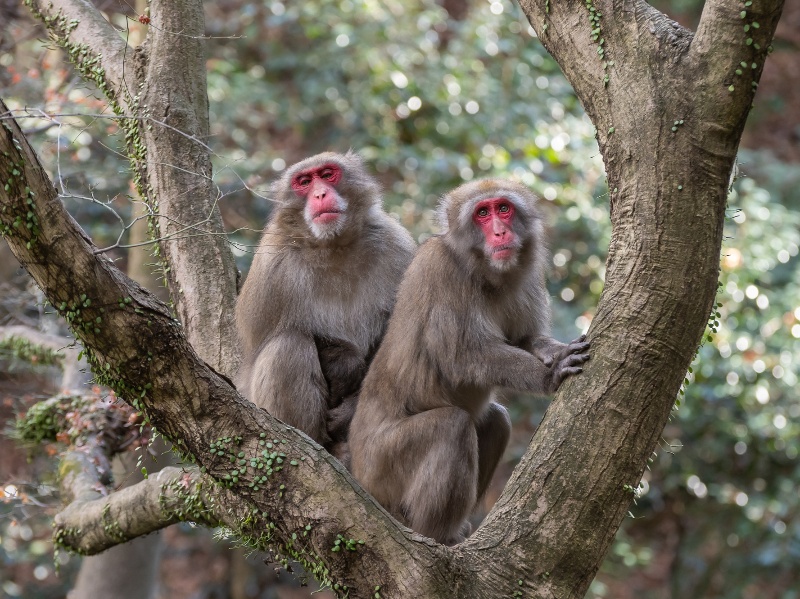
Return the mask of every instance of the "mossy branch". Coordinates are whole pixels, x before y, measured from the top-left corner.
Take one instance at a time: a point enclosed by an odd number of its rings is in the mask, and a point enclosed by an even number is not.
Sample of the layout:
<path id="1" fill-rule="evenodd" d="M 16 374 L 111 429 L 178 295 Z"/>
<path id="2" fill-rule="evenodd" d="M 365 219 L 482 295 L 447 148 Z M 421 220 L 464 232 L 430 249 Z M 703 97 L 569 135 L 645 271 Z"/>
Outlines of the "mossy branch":
<path id="1" fill-rule="evenodd" d="M 302 559 L 324 582 L 347 589 L 350 597 L 368 596 L 377 583 L 398 596 L 436 596 L 430 589 L 453 585 L 446 573 L 455 553 L 401 527 L 362 490 L 337 460 L 300 432 L 280 422 L 240 397 L 230 383 L 199 358 L 165 305 L 118 270 L 110 260 L 95 254 L 95 248 L 62 206 L 53 187 L 15 120 L 10 119 L 0 122 L 0 177 L 10 178 L 8 190 L 0 186 L 0 225 L 14 254 L 39 285 L 52 305 L 65 316 L 85 349 L 98 382 L 109 387 L 141 411 L 187 457 L 194 458 L 219 487 L 230 492 L 224 505 L 247 538 L 272 550 L 281 559 Z M 339 534 L 366 542 L 355 552 L 331 552 Z M 67 486 L 89 494 L 101 474 L 89 474 Z M 37 231 L 12 226 L 19 216 L 30 212 L 38 221 Z M 241 523 L 248 517 L 257 524 L 252 535 Z M 268 527 L 259 526 L 261 517 L 270 519 Z M 403 595 L 399 588 L 410 589 L 410 595 Z M 8 110 L 0 100 L 0 113 Z M 64 544 L 72 537 L 64 531 Z M 81 550 L 90 551 L 84 540 Z M 78 454 L 71 463 L 84 459 Z"/>
<path id="2" fill-rule="evenodd" d="M 201 474 L 197 468 L 183 469 L 175 467 L 166 467 L 140 483 L 109 494 L 104 484 L 103 472 L 96 467 L 97 456 L 71 450 L 62 457 L 60 468 L 62 497 L 69 498 L 70 502 L 64 510 L 55 516 L 53 537 L 56 544 L 80 555 L 91 555 L 178 522 L 190 522 L 213 527 L 225 522 L 232 528 L 238 525 L 233 516 L 237 511 L 227 506 L 235 505 L 229 493 Z"/>
<path id="3" fill-rule="evenodd" d="M 42 22 L 52 40 L 67 53 L 68 57 L 84 78 L 94 83 L 108 97 L 109 101 L 118 105 L 119 113 L 131 113 L 138 91 L 135 74 L 134 51 L 94 5 L 87 0 L 23 0 L 36 18 Z"/>

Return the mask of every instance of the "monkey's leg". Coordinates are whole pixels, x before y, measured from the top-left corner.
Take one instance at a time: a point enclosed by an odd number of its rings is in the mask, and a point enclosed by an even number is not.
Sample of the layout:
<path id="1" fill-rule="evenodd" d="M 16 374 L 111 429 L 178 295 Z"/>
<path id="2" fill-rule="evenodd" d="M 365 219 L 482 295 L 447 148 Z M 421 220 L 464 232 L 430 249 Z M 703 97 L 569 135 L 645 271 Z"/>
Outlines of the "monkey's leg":
<path id="1" fill-rule="evenodd" d="M 249 399 L 275 417 L 301 430 L 322 445 L 329 442 L 326 419 L 328 387 L 321 370 L 314 338 L 295 331 L 286 331 L 272 338 L 265 343 L 253 364 L 249 392 Z"/>
<path id="2" fill-rule="evenodd" d="M 488 488 L 494 472 L 504 452 L 509 440 L 511 429 L 511 421 L 507 411 L 501 404 L 490 402 L 486 410 L 475 423 L 478 446 L 478 473 L 477 500 L 481 499 Z"/>
<path id="3" fill-rule="evenodd" d="M 463 522 L 474 507 L 477 496 L 478 458 L 478 445 L 475 426 L 469 414 L 460 408 L 448 407 L 426 411 L 404 420 L 399 428 L 393 431 L 393 437 L 404 440 L 404 446 L 396 454 L 396 460 L 403 460 L 405 466 L 414 465 L 408 485 L 404 490 L 401 508 L 411 529 L 449 545 L 460 543 L 465 538 L 460 530 Z"/>
<path id="4" fill-rule="evenodd" d="M 325 448 L 344 465 L 349 471 L 351 466 L 351 456 L 348 441 L 350 424 L 354 416 L 358 400 L 358 395 L 354 394 L 345 398 L 339 406 L 327 412 L 327 431 L 331 441 Z"/>

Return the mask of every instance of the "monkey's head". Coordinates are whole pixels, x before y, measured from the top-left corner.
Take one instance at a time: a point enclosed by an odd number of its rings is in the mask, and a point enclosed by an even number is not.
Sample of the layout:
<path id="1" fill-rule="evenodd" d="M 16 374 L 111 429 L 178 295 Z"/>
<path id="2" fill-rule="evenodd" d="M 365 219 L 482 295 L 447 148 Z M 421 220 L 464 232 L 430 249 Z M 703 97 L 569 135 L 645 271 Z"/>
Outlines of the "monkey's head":
<path id="1" fill-rule="evenodd" d="M 315 239 L 323 241 L 335 240 L 348 230 L 360 230 L 361 224 L 369 215 L 371 211 L 380 208 L 380 186 L 368 173 L 361 157 L 350 150 L 347 154 L 328 152 L 313 156 L 291 166 L 273 186 L 272 190 L 286 225 L 294 229 L 302 228 L 302 222 Z"/>
<path id="2" fill-rule="evenodd" d="M 542 234 L 542 223 L 536 206 L 538 198 L 526 187 L 514 181 L 501 179 L 484 179 L 464 184 L 444 196 L 440 208 L 440 217 L 445 242 L 461 255 L 470 255 L 497 273 L 509 272 L 520 266 L 528 264 L 541 244 Z"/>

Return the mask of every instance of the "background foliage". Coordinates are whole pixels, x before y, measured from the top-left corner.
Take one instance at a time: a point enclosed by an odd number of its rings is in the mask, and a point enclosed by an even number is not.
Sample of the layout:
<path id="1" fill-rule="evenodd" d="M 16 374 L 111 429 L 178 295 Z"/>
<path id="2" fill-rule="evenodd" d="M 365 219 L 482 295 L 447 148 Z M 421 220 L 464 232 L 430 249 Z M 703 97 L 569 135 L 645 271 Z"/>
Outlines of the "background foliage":
<path id="1" fill-rule="evenodd" d="M 464 181 L 483 176 L 516 176 L 541 194 L 550 225 L 555 336 L 567 340 L 587 329 L 602 288 L 610 227 L 604 172 L 592 127 L 554 61 L 544 51 L 516 5 L 506 0 L 459 2 L 379 2 L 375 0 L 321 0 L 314 3 L 228 0 L 206 5 L 209 40 L 208 76 L 215 172 L 223 214 L 241 269 L 246 271 L 259 230 L 271 207 L 265 185 L 290 163 L 320 150 L 358 148 L 373 166 L 385 186 L 387 206 L 420 242 L 437 230 L 432 213 L 440 194 Z M 779 160 L 758 141 L 771 138 L 759 130 L 752 148 L 741 151 L 739 172 L 732 184 L 723 254 L 717 330 L 699 351 L 682 397 L 642 483 L 641 492 L 588 596 L 592 597 L 686 598 L 799 597 L 800 545 L 800 463 L 796 441 L 800 432 L 800 398 L 796 390 L 800 354 L 800 259 L 800 166 Z M 126 243 L 132 203 L 119 129 L 99 94 L 79 79 L 56 51 L 50 50 L 33 23 L 5 8 L 10 24 L 0 39 L 0 96 L 33 118 L 24 122 L 71 211 L 101 247 Z M 0 480 L 6 496 L 0 507 L 0 567 L 12 575 L 2 577 L 2 592 L 11 597 L 59 597 L 70 578 L 70 567 L 56 580 L 44 518 L 53 503 L 49 487 L 33 480 L 49 470 L 41 459 L 30 466 L 9 463 Z M 500 474 L 509 474 L 547 406 L 541 399 L 509 397 L 516 431 Z M 41 311 L 25 291 L 11 285 L 4 296 L 0 324 L 39 319 Z M 24 410 L 33 398 L 20 392 L 20 378 L 9 371 L 0 380 L 6 419 L 12 406 Z M 112 3 L 109 14 L 124 35 L 134 24 L 129 6 Z M 690 22 L 699 7 L 696 0 L 665 7 Z M 20 367 L 18 358 L 0 347 L 0 363 L 7 369 Z M 127 252 L 121 246 L 109 251 L 124 266 Z M 779 28 L 775 62 L 782 65 Z M 796 124 L 798 114 L 788 113 L 783 118 Z M 249 597 L 264 591 L 256 584 Z"/>

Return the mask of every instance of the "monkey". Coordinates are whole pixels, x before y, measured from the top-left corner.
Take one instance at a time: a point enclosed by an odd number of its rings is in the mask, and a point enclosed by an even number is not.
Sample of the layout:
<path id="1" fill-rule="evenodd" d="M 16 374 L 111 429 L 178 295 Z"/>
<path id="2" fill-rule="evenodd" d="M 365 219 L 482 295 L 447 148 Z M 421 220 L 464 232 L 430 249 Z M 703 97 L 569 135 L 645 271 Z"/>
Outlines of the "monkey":
<path id="1" fill-rule="evenodd" d="M 580 373 L 590 345 L 583 336 L 566 345 L 549 337 L 550 307 L 544 279 L 547 252 L 544 244 L 542 218 L 535 194 L 516 181 L 489 179 L 466 183 L 443 197 L 440 208 L 442 232 L 422 244 L 403 278 L 387 331 L 364 379 L 350 433 L 351 469 L 356 480 L 401 523 L 445 545 L 461 543 L 471 530 L 466 519 L 485 492 L 509 439 L 511 424 L 507 410 L 494 399 L 495 388 L 550 394 L 556 391 L 565 378 Z"/>
<path id="2" fill-rule="evenodd" d="M 385 330 L 400 280 L 414 253 L 415 244 L 409 233 L 382 209 L 382 191 L 359 155 L 351 151 L 345 154 L 326 152 L 306 159 L 288 168 L 270 189 L 277 204 L 264 231 L 248 275 L 236 303 L 236 325 L 244 356 L 235 382 L 241 394 L 282 421 L 297 428 L 347 462 L 346 433 L 355 410 L 358 389 Z"/>

